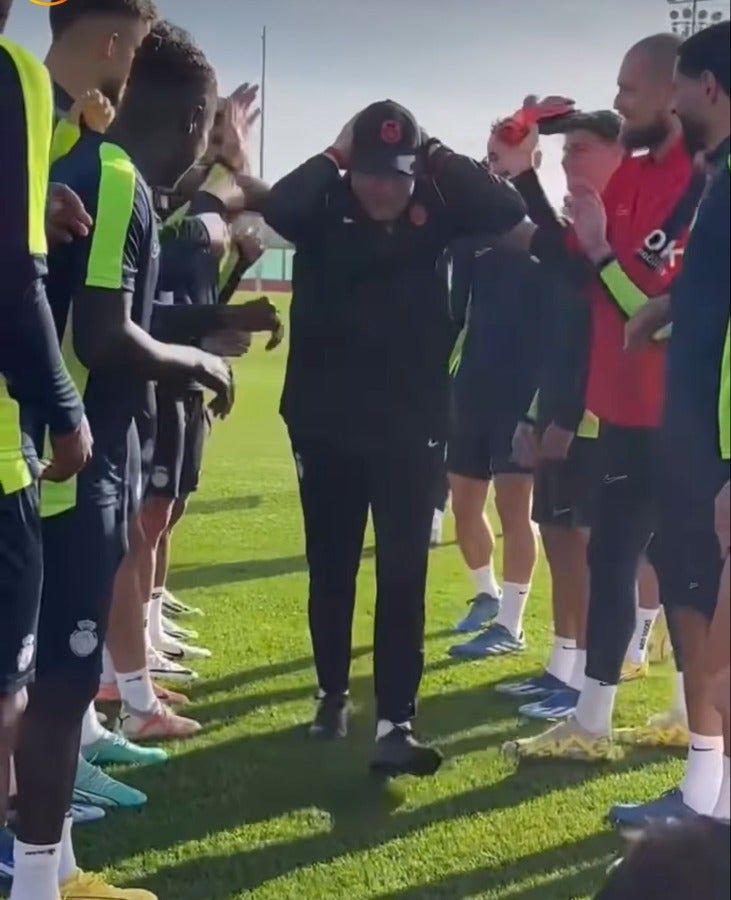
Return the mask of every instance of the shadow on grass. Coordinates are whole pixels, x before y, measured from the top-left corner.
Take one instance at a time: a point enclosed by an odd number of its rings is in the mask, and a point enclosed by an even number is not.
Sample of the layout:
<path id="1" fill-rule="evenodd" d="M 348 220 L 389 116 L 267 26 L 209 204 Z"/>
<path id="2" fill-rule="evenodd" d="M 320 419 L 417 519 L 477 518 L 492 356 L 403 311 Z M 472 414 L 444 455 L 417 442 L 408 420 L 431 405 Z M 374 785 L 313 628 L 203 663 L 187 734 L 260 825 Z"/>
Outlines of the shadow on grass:
<path id="1" fill-rule="evenodd" d="M 473 897 L 501 886 L 512 886 L 541 877 L 548 878 L 551 872 L 574 866 L 578 857 L 586 861 L 581 870 L 520 890 L 511 890 L 505 894 L 512 900 L 569 900 L 586 895 L 589 889 L 601 883 L 602 876 L 617 849 L 615 835 L 603 832 L 584 839 L 520 858 L 511 864 L 495 868 L 487 867 L 446 877 L 434 882 L 380 895 L 376 900 L 429 900 L 433 898 L 448 898 L 455 900 Z"/>
<path id="2" fill-rule="evenodd" d="M 196 705 L 190 710 L 192 717 L 203 724 L 235 719 L 248 715 L 257 710 L 278 705 L 305 700 L 314 697 L 315 689 L 314 685 L 301 685 L 276 691 L 264 692 L 235 697 L 228 697 L 220 701 L 207 702 L 198 695 L 192 695 Z M 352 699 L 356 712 L 373 712 L 372 694 L 373 690 L 373 678 L 369 675 L 351 679 L 350 687 Z M 425 673 L 435 672 L 450 668 L 456 664 L 452 659 L 442 659 L 427 665 Z M 372 653 L 371 648 L 361 648 L 353 652 L 353 660 Z M 312 660 L 308 658 L 306 668 L 313 668 Z M 434 701 L 441 699 L 435 696 Z"/>
<path id="3" fill-rule="evenodd" d="M 196 497 L 189 502 L 186 511 L 186 515 L 209 515 L 255 509 L 261 505 L 262 499 L 261 495 L 245 495 L 203 499 Z"/>
<path id="4" fill-rule="evenodd" d="M 195 858 L 171 866 L 149 877 L 145 885 L 162 896 L 185 900 L 228 900 L 297 870 L 370 849 L 415 833 L 434 823 L 517 806 L 537 796 L 548 795 L 590 781 L 604 771 L 568 763 L 533 764 L 501 781 L 437 800 L 412 811 L 392 815 L 400 802 L 399 787 L 378 782 L 366 774 L 372 743 L 372 716 L 358 715 L 348 742 L 325 745 L 307 741 L 303 726 L 201 746 L 172 759 L 163 768 L 139 770 L 129 775 L 130 781 L 150 795 L 150 807 L 132 828 L 120 831 L 106 822 L 94 830 L 91 842 L 82 831 L 78 834 L 80 857 L 86 865 L 107 866 L 152 851 L 163 851 L 222 832 L 230 832 L 245 823 L 264 823 L 301 812 L 317 810 L 326 829 L 288 843 L 269 843 L 219 857 Z M 443 735 L 467 731 L 475 725 L 476 711 L 484 701 L 484 688 L 474 688 L 424 698 L 419 715 L 428 738 L 431 729 Z M 563 861 L 576 865 L 575 850 L 551 849 L 534 860 L 535 873 L 549 875 Z M 501 743 L 515 729 L 514 719 L 491 723 L 493 733 L 482 736 L 482 749 Z M 477 879 L 477 889 L 519 875 L 517 862 L 506 875 L 489 869 L 463 876 Z M 587 846 L 592 853 L 609 852 L 614 838 L 603 835 L 590 838 Z M 436 886 L 434 896 L 463 897 L 475 893 L 466 881 L 440 893 Z M 649 762 L 646 756 L 619 764 L 613 771 L 621 772 Z M 169 800 L 186 797 L 186 815 Z M 549 894 L 525 895 L 543 900 Z M 406 894 L 415 898 L 430 896 L 423 893 Z M 528 876 L 521 865 L 521 881 Z"/>
<path id="5" fill-rule="evenodd" d="M 192 685 L 185 691 L 194 701 L 199 702 L 203 698 L 222 692 L 228 692 L 264 681 L 293 674 L 313 668 L 313 656 L 309 655 L 290 660 L 268 664 L 232 673 L 216 679 L 209 679 Z M 439 640 L 451 636 L 453 630 L 448 628 L 426 634 L 426 641 Z M 353 648 L 350 658 L 354 661 L 372 653 L 374 649 L 370 646 Z M 450 659 L 440 668 L 447 668 L 454 664 Z"/>
<path id="6" fill-rule="evenodd" d="M 171 591 L 216 587 L 221 585 L 243 583 L 282 576 L 306 573 L 308 568 L 306 557 L 301 554 L 297 555 L 264 559 L 259 558 L 209 565 L 178 568 L 171 573 L 169 580 Z M 364 548 L 362 559 L 371 559 L 375 556 L 374 548 Z"/>

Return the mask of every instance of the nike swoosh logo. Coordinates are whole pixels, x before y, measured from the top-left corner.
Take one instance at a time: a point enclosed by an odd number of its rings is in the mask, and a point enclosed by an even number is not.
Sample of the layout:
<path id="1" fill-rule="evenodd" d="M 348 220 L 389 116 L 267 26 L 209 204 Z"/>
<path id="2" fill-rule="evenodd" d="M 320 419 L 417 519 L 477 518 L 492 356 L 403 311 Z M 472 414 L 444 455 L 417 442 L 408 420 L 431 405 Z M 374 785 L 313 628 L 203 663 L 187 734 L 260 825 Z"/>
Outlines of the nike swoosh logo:
<path id="1" fill-rule="evenodd" d="M 604 484 L 610 484 L 628 479 L 628 475 L 622 475 L 614 476 L 606 475 L 604 478 Z"/>
<path id="2" fill-rule="evenodd" d="M 428 443 L 428 447 L 433 449 L 439 446 L 439 442 L 438 441 L 430 440 Z"/>
<path id="3" fill-rule="evenodd" d="M 701 753 L 708 752 L 713 752 L 714 748 L 699 748 L 693 745 L 692 744 L 691 749 L 692 751 Z"/>
<path id="4" fill-rule="evenodd" d="M 559 509 L 555 509 L 553 513 L 554 516 L 556 517 L 560 516 L 565 515 L 571 512 L 571 508 L 569 507 L 567 508 Z"/>

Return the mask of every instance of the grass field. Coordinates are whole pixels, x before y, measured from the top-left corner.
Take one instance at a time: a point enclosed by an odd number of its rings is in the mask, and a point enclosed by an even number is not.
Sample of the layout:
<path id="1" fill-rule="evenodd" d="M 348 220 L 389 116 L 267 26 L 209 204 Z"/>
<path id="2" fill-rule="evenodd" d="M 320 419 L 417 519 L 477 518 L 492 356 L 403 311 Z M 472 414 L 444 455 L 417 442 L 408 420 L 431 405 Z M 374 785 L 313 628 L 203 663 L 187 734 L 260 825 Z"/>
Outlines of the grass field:
<path id="1" fill-rule="evenodd" d="M 238 404 L 233 418 L 217 426 L 206 459 L 203 485 L 176 537 L 171 587 L 187 601 L 203 608 L 207 616 L 194 624 L 216 656 L 200 667 L 202 679 L 192 690 L 192 712 L 206 727 L 193 742 L 173 746 L 167 766 L 117 773 L 149 794 L 150 806 L 140 815 L 111 815 L 104 824 L 77 831 L 77 852 L 84 867 L 106 868 L 122 884 L 144 884 L 165 900 L 224 900 L 248 897 L 258 900 L 418 900 L 479 897 L 518 900 L 563 900 L 592 896 L 619 844 L 602 820 L 612 801 L 647 798 L 667 787 L 681 771 L 680 761 L 642 753 L 609 770 L 565 764 L 530 765 L 518 771 L 498 755 L 502 741 L 528 729 L 516 717 L 515 706 L 494 694 L 494 683 L 538 669 L 550 637 L 547 576 L 541 562 L 526 624 L 531 648 L 519 658 L 473 665 L 453 664 L 446 655 L 452 626 L 471 591 L 448 525 L 448 544 L 433 553 L 428 595 L 427 669 L 420 710 L 421 733 L 443 747 L 448 761 L 437 779 L 382 786 L 367 777 L 366 766 L 373 738 L 371 637 L 374 589 L 372 552 L 366 551 L 360 583 L 352 689 L 357 708 L 351 739 L 337 746 L 312 745 L 304 731 L 312 710 L 313 681 L 306 618 L 307 579 L 294 470 L 277 407 L 285 350 L 265 355 L 260 341 L 239 367 Z M 618 713 L 619 723 L 630 724 L 668 700 L 668 672 L 660 667 L 646 682 L 622 688 Z"/>

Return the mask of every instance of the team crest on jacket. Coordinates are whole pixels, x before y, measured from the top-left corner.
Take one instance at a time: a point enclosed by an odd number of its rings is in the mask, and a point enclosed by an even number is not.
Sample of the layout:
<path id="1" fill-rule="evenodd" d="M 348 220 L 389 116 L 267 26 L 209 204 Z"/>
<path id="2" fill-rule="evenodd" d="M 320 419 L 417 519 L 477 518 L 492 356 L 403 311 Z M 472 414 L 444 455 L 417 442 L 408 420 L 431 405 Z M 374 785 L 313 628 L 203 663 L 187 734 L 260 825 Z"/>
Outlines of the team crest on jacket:
<path id="1" fill-rule="evenodd" d="M 33 661 L 35 650 L 35 635 L 29 634 L 23 639 L 17 659 L 17 670 L 20 675 L 27 672 Z"/>
<path id="2" fill-rule="evenodd" d="M 70 635 L 69 644 L 70 648 L 74 655 L 80 658 L 85 658 L 91 656 L 99 646 L 99 639 L 97 631 L 97 623 L 91 620 L 81 620 L 77 622 L 77 629 Z"/>
<path id="3" fill-rule="evenodd" d="M 425 225 L 428 217 L 426 209 L 423 205 L 416 203 L 411 206 L 410 211 L 410 220 L 412 224 L 419 227 Z"/>

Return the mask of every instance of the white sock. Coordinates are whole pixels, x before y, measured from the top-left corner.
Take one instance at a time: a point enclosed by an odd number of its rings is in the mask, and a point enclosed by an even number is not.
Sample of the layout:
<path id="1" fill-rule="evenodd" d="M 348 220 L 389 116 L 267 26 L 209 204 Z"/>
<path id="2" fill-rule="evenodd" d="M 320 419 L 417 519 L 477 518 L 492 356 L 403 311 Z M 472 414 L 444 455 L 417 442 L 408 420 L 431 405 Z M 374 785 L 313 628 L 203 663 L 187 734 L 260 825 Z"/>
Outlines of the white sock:
<path id="1" fill-rule="evenodd" d="M 385 737 L 393 731 L 397 727 L 409 730 L 411 730 L 411 723 L 409 722 L 401 723 L 397 724 L 387 720 L 379 720 L 377 724 L 376 739 L 377 741 Z"/>
<path id="2" fill-rule="evenodd" d="M 124 674 L 117 673 L 117 681 L 121 699 L 128 708 L 141 713 L 149 713 L 157 709 L 158 704 L 149 670 L 145 668 L 138 671 Z"/>
<path id="3" fill-rule="evenodd" d="M 672 711 L 682 717 L 682 720 L 687 724 L 688 720 L 684 683 L 684 677 L 682 672 L 676 673 L 674 699 L 673 700 Z"/>
<path id="4" fill-rule="evenodd" d="M 497 582 L 491 565 L 487 565 L 471 571 L 471 574 L 478 594 L 487 594 L 495 598 L 501 597 L 501 589 Z"/>
<path id="5" fill-rule="evenodd" d="M 576 643 L 574 639 L 564 638 L 560 636 L 555 636 L 552 651 L 546 669 L 547 672 L 564 683 L 568 683 L 572 673 L 574 665 L 576 650 Z"/>
<path id="6" fill-rule="evenodd" d="M 59 883 L 63 884 L 72 877 L 73 877 L 78 870 L 73 844 L 72 828 L 73 822 L 71 815 L 67 815 L 65 819 L 62 835 L 62 840 L 60 848 Z"/>
<path id="7" fill-rule="evenodd" d="M 582 691 L 585 681 L 585 674 L 587 654 L 586 649 L 581 649 L 577 648 L 574 654 L 574 662 L 572 671 L 568 681 L 569 687 L 580 692 Z"/>
<path id="8" fill-rule="evenodd" d="M 724 755 L 723 760 L 723 775 L 721 788 L 717 802 L 713 812 L 713 817 L 718 820 L 727 821 L 731 820 L 731 757 Z"/>
<path id="9" fill-rule="evenodd" d="M 153 645 L 160 646 L 165 637 L 163 625 L 163 596 L 161 590 L 153 591 L 146 615 L 149 616 L 147 628 L 147 632 Z"/>
<path id="10" fill-rule="evenodd" d="M 681 786 L 684 802 L 699 815 L 708 816 L 713 814 L 721 791 L 723 779 L 723 756 L 724 744 L 722 736 L 706 736 L 691 733 L 686 771 Z"/>
<path id="11" fill-rule="evenodd" d="M 627 658 L 635 665 L 640 665 L 644 664 L 646 658 L 653 626 L 660 611 L 660 608 L 652 609 L 646 609 L 638 607 L 636 611 L 636 620 L 635 629 L 628 649 Z"/>
<path id="12" fill-rule="evenodd" d="M 87 747 L 106 737 L 107 733 L 106 729 L 100 724 L 94 704 L 92 702 L 84 714 L 82 722 L 81 747 Z"/>
<path id="13" fill-rule="evenodd" d="M 586 676 L 576 711 L 576 719 L 579 725 L 587 731 L 595 735 L 610 736 L 612 732 L 613 709 L 618 689 L 616 685 L 608 685 Z"/>
<path id="14" fill-rule="evenodd" d="M 101 682 L 104 684 L 114 684 L 116 680 L 116 674 L 113 662 L 106 644 L 103 648 L 102 661 L 102 669 Z"/>
<path id="15" fill-rule="evenodd" d="M 60 900 L 59 885 L 60 844 L 42 846 L 25 844 L 16 838 L 14 845 L 14 877 L 10 896 L 10 900 Z"/>
<path id="16" fill-rule="evenodd" d="M 503 586 L 503 592 L 501 600 L 500 611 L 496 619 L 496 624 L 501 625 L 507 629 L 515 638 L 519 638 L 523 632 L 523 618 L 530 591 L 530 584 L 520 585 L 506 581 Z"/>

